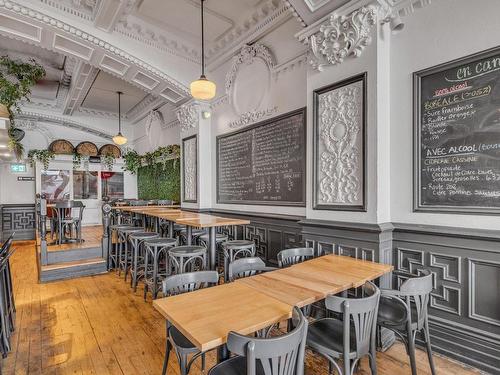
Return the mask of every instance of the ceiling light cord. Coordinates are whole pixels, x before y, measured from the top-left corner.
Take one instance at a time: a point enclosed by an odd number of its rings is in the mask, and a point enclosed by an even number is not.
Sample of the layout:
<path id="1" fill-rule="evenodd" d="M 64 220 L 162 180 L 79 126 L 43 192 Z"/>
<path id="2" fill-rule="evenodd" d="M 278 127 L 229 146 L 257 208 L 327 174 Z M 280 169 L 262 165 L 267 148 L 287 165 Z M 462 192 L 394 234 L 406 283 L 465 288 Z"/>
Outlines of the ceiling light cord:
<path id="1" fill-rule="evenodd" d="M 119 91 L 118 92 L 118 109 L 119 113 L 118 116 L 119 130 L 120 135 L 121 133 L 121 96 L 123 93 Z"/>
<path id="2" fill-rule="evenodd" d="M 202 62 L 201 66 L 202 70 L 201 75 L 204 76 L 204 69 L 205 65 L 204 52 L 204 0 L 201 0 L 201 37 L 202 41 L 201 48 L 201 58 Z"/>

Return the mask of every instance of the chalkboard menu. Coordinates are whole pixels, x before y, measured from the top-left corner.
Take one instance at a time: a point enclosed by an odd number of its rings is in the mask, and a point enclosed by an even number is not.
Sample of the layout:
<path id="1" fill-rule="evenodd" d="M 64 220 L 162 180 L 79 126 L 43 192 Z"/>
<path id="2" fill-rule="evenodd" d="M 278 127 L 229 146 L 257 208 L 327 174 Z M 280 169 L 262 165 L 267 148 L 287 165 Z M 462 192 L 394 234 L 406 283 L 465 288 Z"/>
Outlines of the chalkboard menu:
<path id="1" fill-rule="evenodd" d="M 300 206 L 305 206 L 305 159 L 306 130 L 305 123 L 306 115 L 305 108 L 244 128 L 244 129 L 217 137 L 217 203 L 223 203 L 258 204 Z"/>
<path id="2" fill-rule="evenodd" d="M 415 205 L 416 210 L 497 213 L 500 211 L 500 47 L 419 72 L 414 74 L 415 102 Z"/>

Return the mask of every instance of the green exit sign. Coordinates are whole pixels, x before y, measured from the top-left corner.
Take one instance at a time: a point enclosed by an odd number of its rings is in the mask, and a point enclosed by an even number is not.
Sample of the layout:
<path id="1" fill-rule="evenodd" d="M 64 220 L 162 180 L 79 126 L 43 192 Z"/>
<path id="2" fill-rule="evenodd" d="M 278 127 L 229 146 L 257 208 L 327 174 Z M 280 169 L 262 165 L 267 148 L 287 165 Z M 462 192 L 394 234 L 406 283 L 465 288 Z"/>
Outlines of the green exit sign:
<path id="1" fill-rule="evenodd" d="M 11 172 L 16 173 L 23 173 L 27 171 L 27 169 L 26 164 L 18 163 L 14 163 L 16 164 L 11 164 L 10 167 Z"/>

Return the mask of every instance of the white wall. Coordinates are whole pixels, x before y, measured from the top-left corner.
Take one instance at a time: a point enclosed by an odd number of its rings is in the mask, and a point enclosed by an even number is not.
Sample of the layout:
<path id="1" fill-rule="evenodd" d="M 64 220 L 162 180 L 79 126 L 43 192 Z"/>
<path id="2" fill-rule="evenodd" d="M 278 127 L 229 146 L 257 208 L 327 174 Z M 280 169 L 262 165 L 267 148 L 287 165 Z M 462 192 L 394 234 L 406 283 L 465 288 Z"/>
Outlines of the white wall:
<path id="1" fill-rule="evenodd" d="M 0 204 L 33 204 L 35 200 L 35 181 L 18 181 L 17 177 L 21 176 L 26 177 L 34 177 L 34 171 L 27 163 L 27 171 L 24 173 L 12 173 L 10 170 L 10 162 L 2 162 L 0 165 Z"/>
<path id="2" fill-rule="evenodd" d="M 500 23 L 498 19 L 500 4 L 499 0 L 482 0 L 478 1 L 462 0 L 439 0 L 404 19 L 406 29 L 393 37 L 391 43 L 391 165 L 391 211 L 392 221 L 462 227 L 492 229 L 498 230 L 500 226 L 500 217 L 496 215 L 435 214 L 418 212 L 413 212 L 413 125 L 412 110 L 413 96 L 412 73 L 427 68 L 477 52 L 500 45 Z"/>

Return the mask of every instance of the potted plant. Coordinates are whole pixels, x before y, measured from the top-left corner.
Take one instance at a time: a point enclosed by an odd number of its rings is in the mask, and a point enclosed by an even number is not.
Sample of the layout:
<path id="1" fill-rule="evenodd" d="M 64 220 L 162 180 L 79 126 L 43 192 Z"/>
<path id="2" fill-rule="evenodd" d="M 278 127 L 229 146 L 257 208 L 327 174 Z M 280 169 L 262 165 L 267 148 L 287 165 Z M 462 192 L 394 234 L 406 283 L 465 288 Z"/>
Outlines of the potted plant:
<path id="1" fill-rule="evenodd" d="M 6 56 L 0 56 L 0 113 L 9 114 L 11 125 L 9 132 L 10 141 L 9 146 L 16 155 L 18 159 L 22 158 L 24 150 L 20 142 L 23 137 L 15 136 L 20 132 L 15 128 L 14 121 L 13 111 L 18 112 L 20 111 L 19 103 L 24 99 L 29 101 L 29 96 L 31 93 L 31 87 L 35 85 L 37 81 L 43 78 L 46 74 L 44 68 L 33 59 L 28 62 L 24 62 L 20 60 L 14 60 Z"/>
<path id="2" fill-rule="evenodd" d="M 54 159 L 55 155 L 52 151 L 48 150 L 38 150 L 34 149 L 29 151 L 28 156 L 29 162 L 31 167 L 35 167 L 37 161 L 41 162 L 43 165 L 43 169 L 46 170 L 48 169 L 50 161 Z"/>

